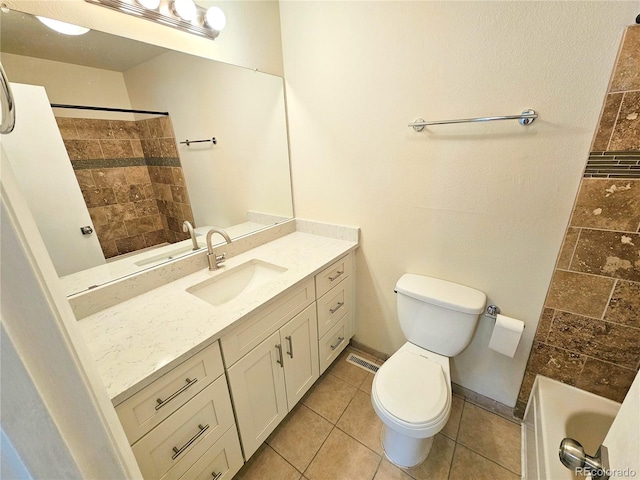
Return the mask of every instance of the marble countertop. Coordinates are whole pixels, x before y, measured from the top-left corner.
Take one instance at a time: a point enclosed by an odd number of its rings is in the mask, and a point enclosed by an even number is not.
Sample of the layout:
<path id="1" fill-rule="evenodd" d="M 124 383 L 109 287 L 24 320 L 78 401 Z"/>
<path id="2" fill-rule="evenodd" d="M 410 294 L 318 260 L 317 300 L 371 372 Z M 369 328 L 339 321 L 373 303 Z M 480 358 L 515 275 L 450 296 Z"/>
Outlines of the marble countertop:
<path id="1" fill-rule="evenodd" d="M 78 321 L 90 353 L 93 357 L 112 402 L 116 405 L 143 388 L 203 348 L 214 342 L 249 314 L 264 308 L 301 281 L 317 273 L 334 261 L 357 247 L 357 242 L 295 232 L 226 260 L 223 268 L 214 272 L 203 269 Z M 228 303 L 215 307 L 187 292 L 187 288 L 225 272 L 254 258 L 288 269 L 266 283 Z"/>

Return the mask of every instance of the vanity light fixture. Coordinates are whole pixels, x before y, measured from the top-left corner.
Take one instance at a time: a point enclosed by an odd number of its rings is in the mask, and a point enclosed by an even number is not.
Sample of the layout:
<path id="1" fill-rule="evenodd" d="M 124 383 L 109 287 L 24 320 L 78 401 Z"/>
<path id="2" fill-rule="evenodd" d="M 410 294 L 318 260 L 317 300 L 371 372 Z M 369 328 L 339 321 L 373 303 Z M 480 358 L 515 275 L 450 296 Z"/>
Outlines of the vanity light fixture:
<path id="1" fill-rule="evenodd" d="M 205 16 L 205 21 L 207 25 L 215 30 L 219 31 L 223 30 L 226 24 L 226 18 L 222 10 L 218 7 L 213 6 L 207 9 Z"/>
<path id="2" fill-rule="evenodd" d="M 47 17 L 37 16 L 38 20 L 48 27 L 59 33 L 76 36 L 85 34 L 91 30 L 88 28 L 82 27 L 72 24 L 48 18 Z"/>
<path id="3" fill-rule="evenodd" d="M 86 2 L 106 7 L 124 13 L 134 15 L 190 33 L 197 34 L 215 40 L 226 23 L 224 13 L 217 6 L 206 9 L 195 4 L 193 0 L 85 0 Z"/>
<path id="4" fill-rule="evenodd" d="M 147 9 L 152 10 L 157 10 L 160 5 L 160 0 L 136 0 L 139 4 Z"/>
<path id="5" fill-rule="evenodd" d="M 193 0 L 173 0 L 172 8 L 175 14 L 184 20 L 189 22 L 193 20 L 196 16 L 197 12 L 196 5 Z"/>

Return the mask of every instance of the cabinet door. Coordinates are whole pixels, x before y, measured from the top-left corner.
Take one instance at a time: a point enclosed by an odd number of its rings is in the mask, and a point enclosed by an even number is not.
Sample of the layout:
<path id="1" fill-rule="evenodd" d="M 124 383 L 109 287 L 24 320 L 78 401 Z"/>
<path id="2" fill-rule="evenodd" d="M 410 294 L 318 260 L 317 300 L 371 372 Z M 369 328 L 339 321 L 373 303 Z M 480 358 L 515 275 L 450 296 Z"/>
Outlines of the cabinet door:
<path id="1" fill-rule="evenodd" d="M 284 352 L 278 350 L 282 347 L 279 332 L 275 332 L 250 352 L 228 369 L 228 379 L 236 411 L 237 423 L 246 460 L 249 458 L 266 439 L 288 412 L 283 368 L 280 363 Z"/>
<path id="2" fill-rule="evenodd" d="M 291 410 L 319 377 L 318 343 L 316 305 L 312 304 L 280 329 L 280 333 L 284 354 L 285 379 L 289 411 Z"/>

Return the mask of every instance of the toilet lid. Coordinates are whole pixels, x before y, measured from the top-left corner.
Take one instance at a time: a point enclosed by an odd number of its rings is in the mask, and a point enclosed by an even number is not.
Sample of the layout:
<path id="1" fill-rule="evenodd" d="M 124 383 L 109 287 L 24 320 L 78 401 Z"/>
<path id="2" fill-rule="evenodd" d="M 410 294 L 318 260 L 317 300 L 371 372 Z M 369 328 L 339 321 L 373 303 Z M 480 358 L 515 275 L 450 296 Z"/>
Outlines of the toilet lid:
<path id="1" fill-rule="evenodd" d="M 448 393 L 447 381 L 441 366 L 425 357 L 417 354 L 405 351 L 400 351 L 395 354 L 381 367 L 376 376 L 376 393 L 381 404 L 390 414 L 405 422 L 416 424 L 430 423 L 439 418 L 447 405 Z"/>

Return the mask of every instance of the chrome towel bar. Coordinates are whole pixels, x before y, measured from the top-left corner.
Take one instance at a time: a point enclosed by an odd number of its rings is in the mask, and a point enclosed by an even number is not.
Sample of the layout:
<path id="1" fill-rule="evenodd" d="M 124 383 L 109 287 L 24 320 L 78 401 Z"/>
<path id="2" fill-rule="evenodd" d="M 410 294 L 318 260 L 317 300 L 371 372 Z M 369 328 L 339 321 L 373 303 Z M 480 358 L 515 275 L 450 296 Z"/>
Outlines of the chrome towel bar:
<path id="1" fill-rule="evenodd" d="M 187 140 L 179 143 L 181 144 L 185 144 L 188 146 L 193 143 L 203 143 L 210 142 L 215 145 L 216 143 L 217 145 L 217 141 L 216 137 L 212 137 L 211 139 L 195 140 Z"/>
<path id="2" fill-rule="evenodd" d="M 523 126 L 530 125 L 538 116 L 534 110 L 530 109 L 524 111 L 519 115 L 498 116 L 461 119 L 434 121 L 426 121 L 420 118 L 407 126 L 414 128 L 415 131 L 420 132 L 427 126 L 434 125 L 481 122 L 504 120 L 519 120 L 519 123 Z"/>

